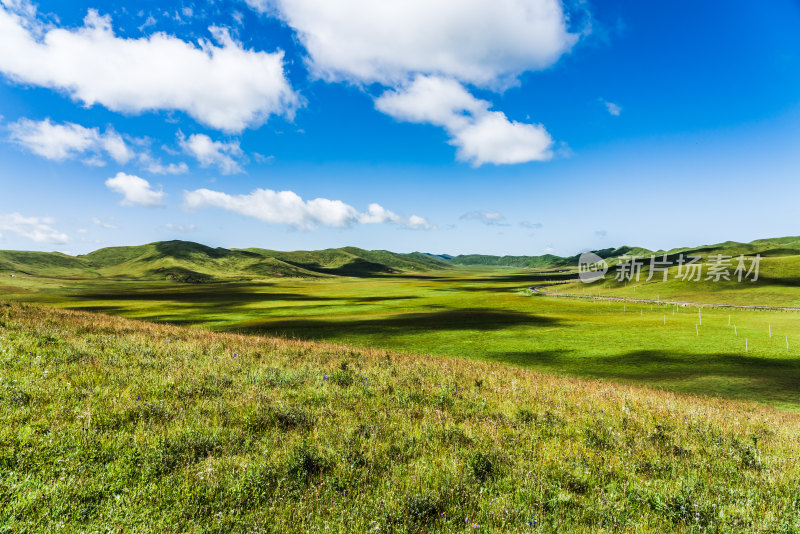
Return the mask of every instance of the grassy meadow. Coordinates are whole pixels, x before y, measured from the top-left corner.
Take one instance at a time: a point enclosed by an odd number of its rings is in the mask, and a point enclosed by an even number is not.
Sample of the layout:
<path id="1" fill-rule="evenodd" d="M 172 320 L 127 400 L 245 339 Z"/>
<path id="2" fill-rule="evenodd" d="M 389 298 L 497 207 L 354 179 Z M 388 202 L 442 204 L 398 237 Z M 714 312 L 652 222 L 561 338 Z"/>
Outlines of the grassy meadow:
<path id="1" fill-rule="evenodd" d="M 541 374 L 521 367 L 483 361 L 210 331 L 11 302 L 0 305 L 0 532 L 467 532 L 798 532 L 800 528 L 800 463 L 797 458 L 800 416 L 757 404 L 678 395 L 657 390 Z M 559 301 L 518 296 L 545 317 L 569 322 L 571 313 L 591 314 Z M 543 333 L 555 322 L 527 319 L 527 327 Z M 452 332 L 469 319 L 454 320 L 443 332 Z M 148 315 L 146 306 L 125 313 Z M 460 333 L 469 339 L 471 323 Z M 355 286 L 345 294 L 357 298 Z"/>
<path id="2" fill-rule="evenodd" d="M 107 313 L 138 319 L 256 335 L 273 335 L 419 353 L 509 363 L 538 371 L 657 387 L 679 392 L 756 401 L 792 410 L 800 410 L 800 363 L 800 313 L 791 312 L 681 307 L 533 296 L 525 288 L 549 280 L 573 278 L 575 274 L 526 270 L 466 268 L 385 276 L 309 278 L 294 278 L 185 284 L 168 281 L 119 280 L 76 280 L 24 277 L 2 283 L 15 289 L 8 297 L 67 308 Z M 600 285 L 559 286 L 559 291 L 591 292 Z M 708 292 L 688 296 L 708 302 Z"/>

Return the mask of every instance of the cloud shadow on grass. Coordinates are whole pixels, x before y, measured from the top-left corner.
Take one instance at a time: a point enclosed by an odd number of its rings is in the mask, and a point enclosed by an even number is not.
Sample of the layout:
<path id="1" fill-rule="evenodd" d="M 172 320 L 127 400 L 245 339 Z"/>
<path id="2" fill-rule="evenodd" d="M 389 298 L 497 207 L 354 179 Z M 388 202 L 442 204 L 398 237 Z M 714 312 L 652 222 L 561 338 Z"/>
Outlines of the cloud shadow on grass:
<path id="1" fill-rule="evenodd" d="M 515 311 L 483 308 L 449 309 L 426 312 L 403 313 L 373 318 L 362 318 L 335 320 L 317 319 L 293 319 L 265 321 L 247 326 L 237 326 L 237 330 L 244 332 L 316 339 L 349 335 L 365 334 L 370 335 L 402 335 L 441 331 L 463 331 L 468 330 L 493 331 L 522 326 L 559 326 L 561 322 L 553 318 Z"/>
<path id="2" fill-rule="evenodd" d="M 576 357 L 574 351 L 518 351 L 489 354 L 488 358 L 544 371 L 582 377 L 658 386 L 663 386 L 667 389 L 688 393 L 760 401 L 767 399 L 800 405 L 797 394 L 800 389 L 800 359 L 771 358 L 731 353 L 691 354 L 671 353 L 649 350 L 640 350 L 612 356 Z M 708 380 L 717 382 L 715 387 L 707 387 Z M 725 381 L 729 381 L 729 387 L 725 387 Z"/>

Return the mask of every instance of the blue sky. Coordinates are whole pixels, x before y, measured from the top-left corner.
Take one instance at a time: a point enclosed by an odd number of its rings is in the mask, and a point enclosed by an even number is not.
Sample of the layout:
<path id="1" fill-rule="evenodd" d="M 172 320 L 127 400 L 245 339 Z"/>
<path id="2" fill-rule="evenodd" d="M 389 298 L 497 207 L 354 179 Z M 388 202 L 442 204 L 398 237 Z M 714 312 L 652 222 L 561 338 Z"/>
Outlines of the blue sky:
<path id="1" fill-rule="evenodd" d="M 0 0 L 0 249 L 49 250 L 83 253 L 103 247 L 181 238 L 218 246 L 294 250 L 346 246 L 441 253 L 562 254 L 625 244 L 659 248 L 800 234 L 795 215 L 800 184 L 800 4 L 778 0 L 765 7 L 753 2 L 560 2 L 556 0 L 325 0 L 255 0 L 203 2 L 76 2 Z"/>

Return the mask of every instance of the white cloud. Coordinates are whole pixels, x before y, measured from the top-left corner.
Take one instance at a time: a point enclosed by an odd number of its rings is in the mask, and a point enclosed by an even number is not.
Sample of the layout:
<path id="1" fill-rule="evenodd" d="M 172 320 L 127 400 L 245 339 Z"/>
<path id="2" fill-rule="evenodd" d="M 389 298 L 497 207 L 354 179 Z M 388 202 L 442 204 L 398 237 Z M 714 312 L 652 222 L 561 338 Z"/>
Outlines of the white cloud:
<path id="1" fill-rule="evenodd" d="M 204 39 L 196 45 L 163 33 L 158 33 L 139 39 L 128 39 L 115 36 L 109 16 L 100 16 L 96 10 L 89 10 L 82 27 L 71 29 L 44 26 L 36 17 L 35 10 L 26 2 L 0 2 L 0 71 L 15 81 L 60 90 L 88 106 L 99 104 L 117 112 L 136 113 L 155 110 L 182 110 L 203 124 L 223 131 L 238 132 L 247 127 L 259 127 L 271 114 L 291 115 L 300 102 L 283 73 L 283 51 L 271 53 L 246 49 L 232 39 L 226 29 L 215 27 L 208 28 L 217 44 Z"/>
<path id="2" fill-rule="evenodd" d="M 450 143 L 458 148 L 457 158 L 477 166 L 487 163 L 512 164 L 550 159 L 552 139 L 543 126 L 512 121 L 499 111 L 489 112 L 490 103 L 473 97 L 462 84 L 498 90 L 514 84 L 521 73 L 550 67 L 578 41 L 579 34 L 570 32 L 567 26 L 568 19 L 559 0 L 352 0 L 245 0 L 255 10 L 280 17 L 294 29 L 309 54 L 307 62 L 313 75 L 331 82 L 348 81 L 360 84 L 379 83 L 399 90 L 384 94 L 376 103 L 379 110 L 406 121 L 435 124 L 444 127 L 451 136 Z M 426 102 L 414 102 L 419 95 L 415 92 L 400 103 L 397 97 L 424 84 L 426 80 L 439 80 L 437 96 L 429 87 Z"/>
<path id="3" fill-rule="evenodd" d="M 118 133 L 109 127 L 103 133 L 97 128 L 89 128 L 73 123 L 54 124 L 49 118 L 42 121 L 36 121 L 24 118 L 8 125 L 10 133 L 9 140 L 36 154 L 52 160 L 61 161 L 68 159 L 82 158 L 83 163 L 90 166 L 99 167 L 106 166 L 108 156 L 121 165 L 125 164 L 135 157 L 138 165 L 151 174 L 183 174 L 189 171 L 188 165 L 184 162 L 164 164 L 149 153 L 148 148 L 137 154 L 128 143 L 141 146 L 149 144 L 149 139 L 127 137 L 128 142 Z"/>
<path id="4" fill-rule="evenodd" d="M 55 222 L 52 218 L 44 217 L 26 217 L 16 212 L 8 214 L 0 214 L 0 230 L 12 232 L 21 236 L 39 243 L 54 243 L 59 244 L 64 243 L 69 240 L 67 235 L 55 229 L 51 225 Z"/>
<path id="5" fill-rule="evenodd" d="M 412 214 L 404 224 L 406 228 L 414 230 L 435 230 L 438 228 L 436 226 L 432 225 L 425 219 L 421 217 Z"/>
<path id="6" fill-rule="evenodd" d="M 184 162 L 163 164 L 160 159 L 153 158 L 153 157 L 146 153 L 141 153 L 138 158 L 139 162 L 146 171 L 153 174 L 164 174 L 171 175 L 184 174 L 189 171 L 188 165 Z"/>
<path id="7" fill-rule="evenodd" d="M 184 152 L 196 158 L 202 167 L 216 166 L 222 174 L 226 175 L 240 173 L 244 172 L 236 158 L 242 158 L 244 154 L 241 149 L 238 141 L 223 142 L 219 141 L 214 141 L 208 136 L 204 134 L 194 134 L 186 138 L 181 134 L 179 134 L 179 143 Z"/>
<path id="8" fill-rule="evenodd" d="M 533 223 L 529 221 L 523 221 L 519 223 L 520 227 L 528 229 L 540 229 L 544 226 L 543 225 L 542 223 Z"/>
<path id="9" fill-rule="evenodd" d="M 601 100 L 610 115 L 615 116 L 620 116 L 622 109 L 618 104 L 602 99 Z"/>
<path id="10" fill-rule="evenodd" d="M 575 44 L 579 35 L 568 33 L 566 17 L 559 0 L 410 0 L 396 1 L 374 0 L 246 0 L 249 5 L 259 11 L 278 15 L 294 28 L 310 56 L 310 65 L 314 74 L 329 81 L 352 80 L 393 85 L 407 81 L 410 74 L 418 73 L 451 77 L 472 84 L 492 87 L 506 84 L 521 72 L 549 67 Z"/>
<path id="11" fill-rule="evenodd" d="M 474 123 L 456 133 L 452 142 L 458 149 L 457 158 L 470 162 L 476 167 L 487 163 L 496 164 L 515 164 L 533 161 L 545 161 L 552 158 L 552 138 L 541 124 L 528 124 L 508 120 L 503 112 L 492 112 L 478 116 Z"/>
<path id="12" fill-rule="evenodd" d="M 91 220 L 93 224 L 94 224 L 103 228 L 110 229 L 114 229 L 118 228 L 117 226 L 108 222 L 105 222 L 101 220 L 97 217 L 93 217 Z"/>
<path id="13" fill-rule="evenodd" d="M 112 130 L 113 131 L 106 130 L 106 132 L 101 136 L 100 141 L 103 148 L 117 163 L 123 164 L 129 161 L 134 155 L 132 150 L 127 145 L 120 135 Z"/>
<path id="14" fill-rule="evenodd" d="M 156 25 L 157 23 L 156 19 L 151 15 L 150 15 L 142 25 L 138 27 L 139 31 L 141 32 L 148 27 Z"/>
<path id="15" fill-rule="evenodd" d="M 165 226 L 167 229 L 183 233 L 187 233 L 195 231 L 196 227 L 194 224 L 184 225 L 168 223 Z"/>
<path id="16" fill-rule="evenodd" d="M 135 154 L 118 133 L 109 128 L 102 134 L 98 128 L 88 128 L 73 123 L 53 124 L 49 118 L 42 121 L 36 121 L 24 118 L 8 125 L 10 132 L 10 140 L 38 155 L 53 160 L 59 161 L 87 155 L 86 164 L 102 167 L 105 163 L 100 154 L 104 153 L 120 164 L 126 164 Z"/>
<path id="17" fill-rule="evenodd" d="M 487 163 L 496 164 L 510 164 L 549 160 L 552 156 L 553 140 L 541 124 L 527 124 L 509 120 L 504 113 L 489 110 L 491 103 L 474 98 L 458 81 L 436 77 L 418 76 L 412 83 L 400 89 L 388 91 L 376 100 L 377 109 L 401 121 L 432 124 L 445 128 L 451 138 L 449 142 L 457 148 L 457 159 L 469 162 L 476 167 Z"/>
<path id="18" fill-rule="evenodd" d="M 230 211 L 269 223 L 290 225 L 302 229 L 312 229 L 319 226 L 336 227 L 347 227 L 357 224 L 370 224 L 393 223 L 416 229 L 431 229 L 426 220 L 417 216 L 404 219 L 376 204 L 370 204 L 366 212 L 361 213 L 353 207 L 339 200 L 320 198 L 306 201 L 292 191 L 277 191 L 266 189 L 257 189 L 246 195 L 229 195 L 225 193 L 206 189 L 184 192 L 185 207 L 193 209 L 214 207 Z"/>
<path id="19" fill-rule="evenodd" d="M 499 212 L 473 211 L 464 214 L 459 218 L 462 220 L 474 220 L 490 226 L 509 226 L 505 221 L 505 217 Z"/>
<path id="20" fill-rule="evenodd" d="M 408 229 L 419 230 L 433 230 L 437 228 L 429 223 L 426 219 L 415 215 L 405 218 L 402 217 L 376 203 L 373 203 L 368 206 L 367 211 L 358 215 L 358 222 L 362 224 L 376 224 L 391 223 L 403 226 Z"/>
<path id="21" fill-rule="evenodd" d="M 105 185 L 113 191 L 123 195 L 122 205 L 163 206 L 163 199 L 166 194 L 162 191 L 156 191 L 152 189 L 150 183 L 146 180 L 134 175 L 130 175 L 120 172 L 113 178 L 106 179 Z"/>

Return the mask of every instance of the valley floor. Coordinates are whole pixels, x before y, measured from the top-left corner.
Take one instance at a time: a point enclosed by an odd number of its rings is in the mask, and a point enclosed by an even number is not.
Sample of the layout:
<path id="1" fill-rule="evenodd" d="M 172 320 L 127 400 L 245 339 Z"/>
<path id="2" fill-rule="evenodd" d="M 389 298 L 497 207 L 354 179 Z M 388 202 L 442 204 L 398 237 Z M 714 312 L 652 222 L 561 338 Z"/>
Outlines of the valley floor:
<path id="1" fill-rule="evenodd" d="M 759 402 L 789 410 L 800 411 L 800 312 L 681 307 L 643 303 L 569 299 L 529 295 L 526 288 L 558 278 L 574 278 L 574 274 L 502 269 L 485 270 L 463 269 L 426 273 L 355 278 L 293 279 L 186 284 L 168 281 L 84 280 L 22 278 L 3 284 L 16 290 L 4 293 L 5 297 L 72 309 L 107 313 L 132 318 L 232 332 L 344 343 L 355 346 L 514 364 L 541 372 L 661 388 L 669 391 Z M 624 290 L 578 287 L 573 292 L 596 290 L 612 296 L 625 296 Z M 703 302 L 724 297 L 720 292 L 687 295 Z M 779 289 L 763 286 L 766 295 Z"/>

